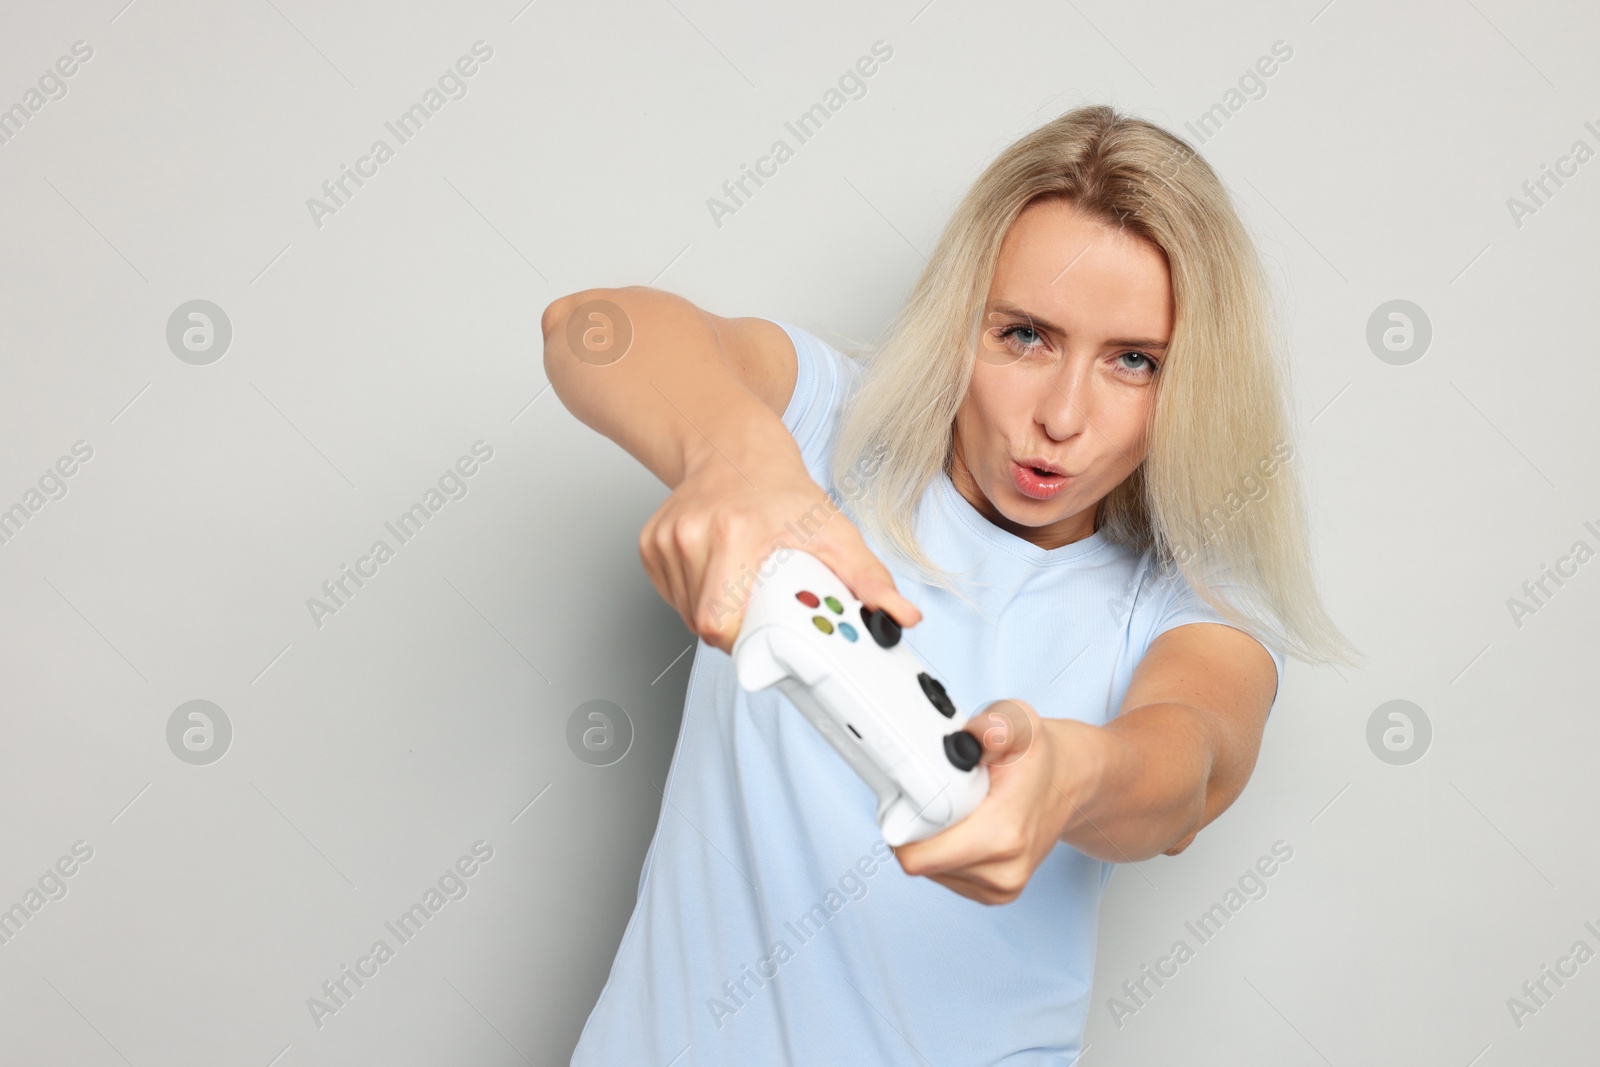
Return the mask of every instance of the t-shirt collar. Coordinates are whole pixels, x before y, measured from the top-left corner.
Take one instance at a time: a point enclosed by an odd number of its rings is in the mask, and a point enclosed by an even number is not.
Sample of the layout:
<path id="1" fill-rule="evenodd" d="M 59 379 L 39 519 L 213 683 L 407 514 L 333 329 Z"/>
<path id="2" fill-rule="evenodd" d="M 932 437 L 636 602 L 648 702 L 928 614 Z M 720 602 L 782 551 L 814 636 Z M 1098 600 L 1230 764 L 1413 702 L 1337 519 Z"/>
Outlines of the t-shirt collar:
<path id="1" fill-rule="evenodd" d="M 1110 543 L 1103 529 L 1097 530 L 1086 538 L 1052 549 L 1045 549 L 992 523 L 967 500 L 954 485 L 947 471 L 941 470 L 936 476 L 939 496 L 949 514 L 983 540 L 1000 550 L 1039 566 L 1051 566 L 1078 561 L 1099 551 Z"/>

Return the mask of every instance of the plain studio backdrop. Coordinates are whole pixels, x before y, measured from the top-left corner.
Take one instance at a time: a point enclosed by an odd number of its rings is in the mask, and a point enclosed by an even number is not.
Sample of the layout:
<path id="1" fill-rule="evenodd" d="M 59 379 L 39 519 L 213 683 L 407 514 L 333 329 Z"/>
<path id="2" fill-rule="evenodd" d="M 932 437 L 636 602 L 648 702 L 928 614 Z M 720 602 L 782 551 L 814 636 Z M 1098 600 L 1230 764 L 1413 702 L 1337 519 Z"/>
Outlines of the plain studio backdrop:
<path id="1" fill-rule="evenodd" d="M 70 1065 L 564 1064 L 623 935 L 679 726 L 692 639 L 643 574 L 634 539 L 667 490 L 625 453 L 572 418 L 545 385 L 538 317 L 552 297 L 593 285 L 657 284 L 721 314 L 783 318 L 835 341 L 875 337 L 905 296 L 954 203 L 997 150 L 1077 104 L 1112 103 L 1193 140 L 1230 188 L 1267 261 L 1284 323 L 1319 575 L 1332 613 L 1369 658 L 1358 672 L 1290 664 L 1255 776 L 1241 800 L 1186 853 L 1117 870 L 1105 901 L 1085 1064 L 1573 1064 L 1591 1062 L 1600 997 L 1600 931 L 1594 641 L 1600 626 L 1600 484 L 1592 420 L 1600 384 L 1592 317 L 1600 194 L 1600 15 L 1581 4 L 1467 0 L 1121 5 L 1104 0 L 761 5 L 699 0 L 319 4 L 298 0 L 11 3 L 0 36 L 0 509 L 0 693 L 0 1061 Z M 782 139 L 792 152 L 736 200 L 726 191 Z M 602 759 L 581 743 L 599 708 L 614 730 Z M 802 141 L 788 125 L 830 100 L 829 119 Z M 872 76 L 845 78 L 877 46 Z"/>

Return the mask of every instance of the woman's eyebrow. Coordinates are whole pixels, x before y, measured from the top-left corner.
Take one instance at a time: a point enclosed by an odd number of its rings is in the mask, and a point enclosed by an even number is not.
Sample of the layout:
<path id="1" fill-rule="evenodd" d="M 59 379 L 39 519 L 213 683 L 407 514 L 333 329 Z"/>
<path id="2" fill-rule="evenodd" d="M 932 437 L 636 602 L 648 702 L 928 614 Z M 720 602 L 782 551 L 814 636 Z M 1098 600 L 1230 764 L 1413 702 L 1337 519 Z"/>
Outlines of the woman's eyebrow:
<path id="1" fill-rule="evenodd" d="M 1055 334 L 1065 335 L 1067 331 L 1030 312 L 1011 304 L 1002 302 L 994 305 L 992 311 L 996 313 L 1007 314 L 1027 319 L 1033 325 Z M 1112 339 L 1105 343 L 1109 346 L 1163 350 L 1168 349 L 1168 342 L 1152 339 Z"/>

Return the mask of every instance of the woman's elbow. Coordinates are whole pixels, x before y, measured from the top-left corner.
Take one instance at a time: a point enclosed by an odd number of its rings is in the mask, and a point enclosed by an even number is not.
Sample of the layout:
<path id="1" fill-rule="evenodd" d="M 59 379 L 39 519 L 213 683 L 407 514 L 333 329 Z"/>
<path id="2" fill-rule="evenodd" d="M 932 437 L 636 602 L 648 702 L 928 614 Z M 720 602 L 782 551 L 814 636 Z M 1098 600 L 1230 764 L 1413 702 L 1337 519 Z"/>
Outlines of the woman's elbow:
<path id="1" fill-rule="evenodd" d="M 576 362 L 572 349 L 568 325 L 571 319 L 585 304 L 600 300 L 616 302 L 617 290 L 592 288 L 566 294 L 551 301 L 544 309 L 541 318 L 541 328 L 544 349 L 543 362 L 547 378 L 557 394 L 565 401 L 563 391 Z"/>

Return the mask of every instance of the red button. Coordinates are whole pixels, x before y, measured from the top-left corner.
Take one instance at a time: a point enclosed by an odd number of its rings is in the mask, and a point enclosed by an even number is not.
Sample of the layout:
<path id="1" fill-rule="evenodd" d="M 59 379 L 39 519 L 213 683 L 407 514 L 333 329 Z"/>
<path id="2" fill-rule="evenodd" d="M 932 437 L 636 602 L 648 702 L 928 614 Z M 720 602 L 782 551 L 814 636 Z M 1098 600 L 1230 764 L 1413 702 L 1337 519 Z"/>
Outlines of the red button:
<path id="1" fill-rule="evenodd" d="M 809 608 L 817 608 L 820 602 L 817 596 L 810 592 L 802 590 L 796 594 L 796 598 L 802 603 Z"/>

